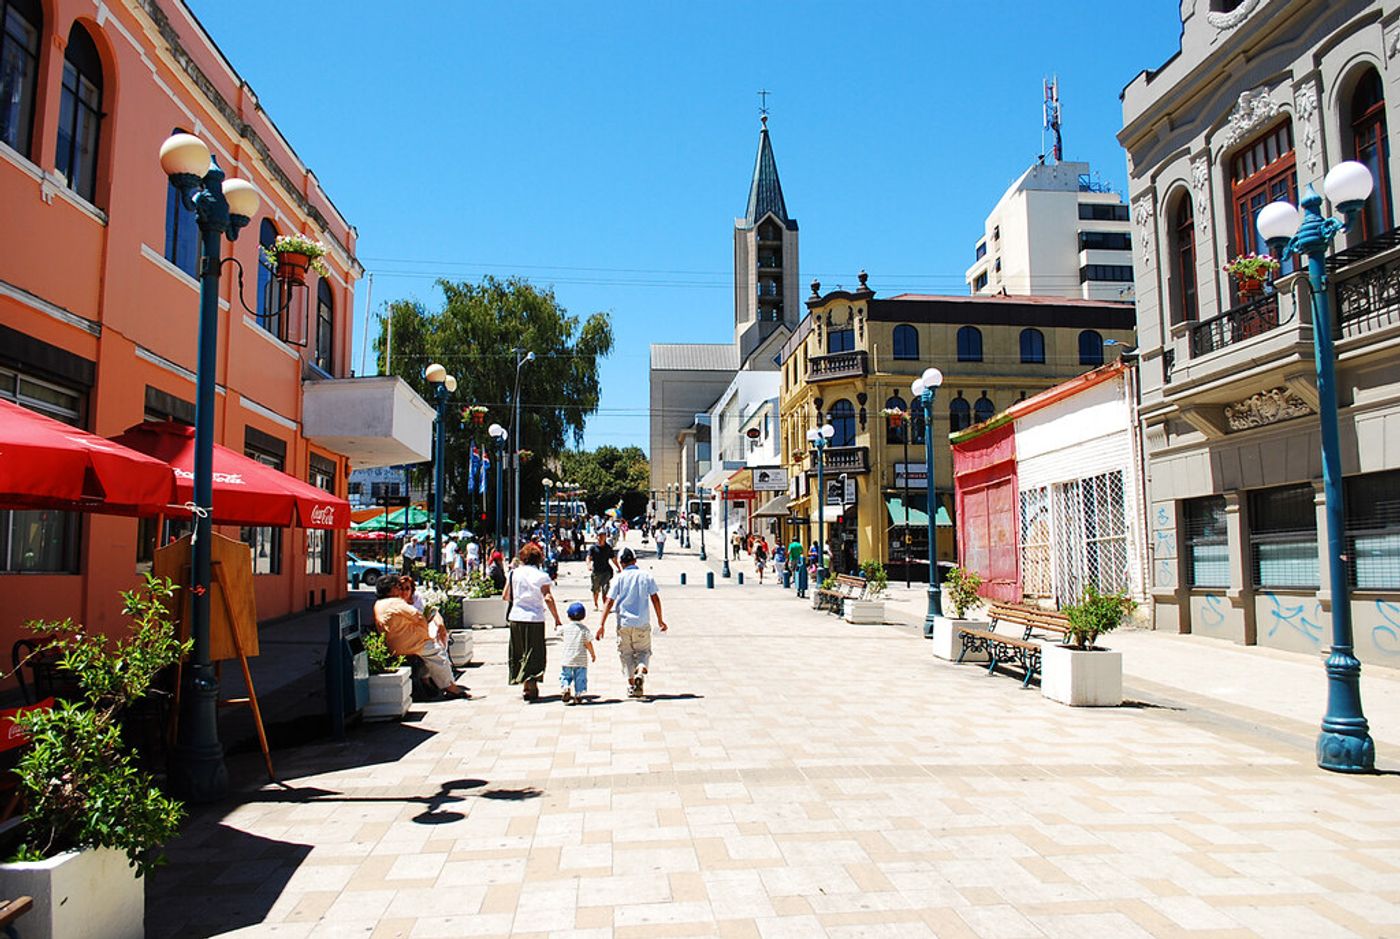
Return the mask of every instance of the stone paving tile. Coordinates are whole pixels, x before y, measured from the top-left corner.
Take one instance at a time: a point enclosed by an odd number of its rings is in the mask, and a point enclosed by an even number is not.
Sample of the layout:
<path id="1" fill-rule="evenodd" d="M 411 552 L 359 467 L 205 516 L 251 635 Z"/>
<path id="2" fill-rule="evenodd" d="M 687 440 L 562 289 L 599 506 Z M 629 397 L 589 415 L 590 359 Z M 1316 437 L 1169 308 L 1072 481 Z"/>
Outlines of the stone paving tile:
<path id="1" fill-rule="evenodd" d="M 246 789 L 239 803 L 196 812 L 149 885 L 148 935 L 166 936 L 638 936 L 908 936 L 973 937 L 1374 936 L 1400 934 L 1400 778 L 1335 776 L 1317 771 L 1293 711 L 1273 704 L 1232 714 L 1232 702 L 1169 684 L 1170 676 L 1137 662 L 1130 672 L 1152 678 L 1153 707 L 1072 711 L 978 669 L 937 662 L 916 630 L 898 626 L 854 627 L 815 612 L 775 586 L 676 587 L 681 569 L 702 581 L 693 554 L 655 564 L 673 632 L 658 639 L 648 702 L 628 701 L 608 641 L 590 677 L 597 703 L 565 708 L 556 701 L 526 706 L 504 681 L 505 631 L 479 630 L 472 702 L 417 705 L 411 722 L 357 728 L 346 743 L 316 743 L 275 754 L 286 788 Z M 1264 654 L 1250 662 L 1282 683 L 1302 681 L 1297 659 Z M 587 591 L 577 569 L 566 569 L 558 593 L 570 600 Z M 1127 644 L 1136 656 L 1169 637 L 1138 636 Z M 1374 669 L 1367 680 L 1397 681 Z"/>

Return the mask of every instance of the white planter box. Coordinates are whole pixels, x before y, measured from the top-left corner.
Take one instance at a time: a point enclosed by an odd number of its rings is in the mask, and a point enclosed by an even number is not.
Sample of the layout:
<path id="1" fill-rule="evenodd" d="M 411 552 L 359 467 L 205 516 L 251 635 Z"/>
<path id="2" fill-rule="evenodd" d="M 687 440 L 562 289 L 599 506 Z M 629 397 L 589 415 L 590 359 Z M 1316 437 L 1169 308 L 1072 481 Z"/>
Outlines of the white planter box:
<path id="1" fill-rule="evenodd" d="M 144 935 L 144 881 L 138 877 L 123 852 L 108 847 L 67 853 L 43 861 L 0 864 L 0 894 L 8 898 L 27 895 L 34 899 L 34 908 L 15 922 L 17 931 L 25 939 L 142 939 Z"/>
<path id="2" fill-rule="evenodd" d="M 1043 646 L 1041 688 L 1043 696 L 1070 706 L 1116 707 L 1122 704 L 1122 653 L 1110 650 L 1081 651 L 1055 643 L 1047 643 Z"/>
<path id="3" fill-rule="evenodd" d="M 855 624 L 881 624 L 885 622 L 885 605 L 883 601 L 847 599 L 844 603 L 843 615 L 847 622 Z"/>
<path id="4" fill-rule="evenodd" d="M 363 713 L 364 720 L 401 720 L 407 712 L 411 703 L 412 683 L 410 667 L 404 666 L 391 673 L 373 674 L 369 676 L 369 698 Z"/>
<path id="5" fill-rule="evenodd" d="M 470 629 L 474 626 L 488 626 L 502 628 L 507 626 L 507 607 L 505 602 L 497 597 L 471 599 L 463 598 L 462 603 L 462 627 Z"/>
<path id="6" fill-rule="evenodd" d="M 449 630 L 449 647 L 448 651 L 450 662 L 454 667 L 463 668 L 470 664 L 473 658 L 474 650 L 474 635 L 470 629 Z"/>
<path id="7" fill-rule="evenodd" d="M 933 655 L 943 660 L 956 661 L 962 652 L 962 645 L 959 629 L 964 627 L 971 628 L 987 629 L 989 624 L 983 621 L 960 619 L 939 616 L 935 618 L 932 637 Z M 988 658 L 985 652 L 968 652 L 962 661 L 966 663 L 987 662 Z"/>

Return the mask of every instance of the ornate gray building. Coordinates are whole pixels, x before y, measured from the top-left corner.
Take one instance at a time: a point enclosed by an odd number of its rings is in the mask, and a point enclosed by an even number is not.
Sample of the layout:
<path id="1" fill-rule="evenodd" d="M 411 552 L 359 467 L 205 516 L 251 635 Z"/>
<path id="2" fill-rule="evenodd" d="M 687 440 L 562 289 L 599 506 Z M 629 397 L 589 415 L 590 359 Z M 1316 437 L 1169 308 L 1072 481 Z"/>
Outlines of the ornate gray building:
<path id="1" fill-rule="evenodd" d="M 1254 218 L 1268 201 L 1297 198 L 1309 183 L 1320 192 L 1327 169 L 1345 159 L 1369 165 L 1377 184 L 1358 226 L 1339 240 L 1329 265 L 1337 354 L 1356 652 L 1368 662 L 1400 665 L 1400 233 L 1395 230 L 1389 126 L 1400 92 L 1391 90 L 1400 74 L 1400 5 L 1359 0 L 1183 0 L 1181 50 L 1160 66 L 1136 76 L 1123 92 L 1124 126 L 1118 137 L 1127 151 L 1132 218 L 1155 619 L 1158 627 L 1307 652 L 1327 647 L 1332 592 L 1317 548 L 1324 528 L 1310 301 L 1306 275 L 1290 257 L 1261 297 L 1246 296 L 1221 266 L 1237 255 L 1264 250 Z"/>

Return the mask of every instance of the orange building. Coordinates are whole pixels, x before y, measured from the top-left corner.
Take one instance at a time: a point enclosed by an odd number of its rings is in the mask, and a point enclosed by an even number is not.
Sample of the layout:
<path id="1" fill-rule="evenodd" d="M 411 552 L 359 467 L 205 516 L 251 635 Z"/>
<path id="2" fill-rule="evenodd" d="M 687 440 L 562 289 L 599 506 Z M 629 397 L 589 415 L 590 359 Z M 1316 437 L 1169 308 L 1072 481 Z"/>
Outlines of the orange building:
<path id="1" fill-rule="evenodd" d="M 262 208 L 235 244 L 226 242 L 222 282 L 215 424 L 218 442 L 344 497 L 352 459 L 358 465 L 426 460 L 431 408 L 396 379 L 349 379 L 354 285 L 363 270 L 355 256 L 356 234 L 191 12 L 178 0 L 0 0 L 0 213 L 0 395 L 107 437 L 148 418 L 194 421 L 198 231 L 158 164 L 158 147 L 177 128 L 200 135 L 229 176 L 249 179 L 262 195 Z M 155 522 L 97 515 L 0 511 L 0 648 L 8 649 L 27 619 L 72 617 L 100 629 L 119 622 L 118 591 L 134 585 L 156 542 Z M 221 528 L 253 544 L 259 616 L 272 619 L 345 595 L 345 533 Z M 328 276 L 309 276 L 305 288 L 284 289 L 260 258 L 259 243 L 289 231 L 315 236 L 327 246 Z M 358 408 L 372 412 L 364 427 L 345 427 Z"/>

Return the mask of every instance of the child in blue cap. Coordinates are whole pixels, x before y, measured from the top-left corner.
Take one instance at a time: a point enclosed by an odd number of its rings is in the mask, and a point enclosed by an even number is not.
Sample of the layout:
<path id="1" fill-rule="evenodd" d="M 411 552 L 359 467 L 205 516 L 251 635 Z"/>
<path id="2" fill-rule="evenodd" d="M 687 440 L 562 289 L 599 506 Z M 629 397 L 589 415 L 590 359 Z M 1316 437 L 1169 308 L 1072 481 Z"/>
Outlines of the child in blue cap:
<path id="1" fill-rule="evenodd" d="M 563 627 L 563 661 L 561 674 L 562 702 L 567 705 L 582 703 L 587 689 L 587 672 L 590 659 L 596 660 L 590 628 L 585 624 L 586 608 L 581 602 L 574 602 L 567 609 L 568 624 Z"/>

